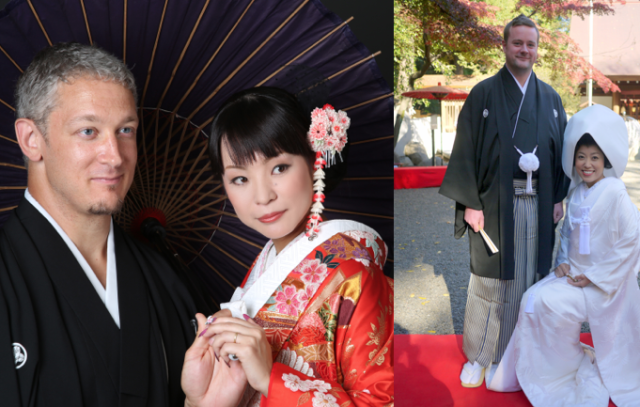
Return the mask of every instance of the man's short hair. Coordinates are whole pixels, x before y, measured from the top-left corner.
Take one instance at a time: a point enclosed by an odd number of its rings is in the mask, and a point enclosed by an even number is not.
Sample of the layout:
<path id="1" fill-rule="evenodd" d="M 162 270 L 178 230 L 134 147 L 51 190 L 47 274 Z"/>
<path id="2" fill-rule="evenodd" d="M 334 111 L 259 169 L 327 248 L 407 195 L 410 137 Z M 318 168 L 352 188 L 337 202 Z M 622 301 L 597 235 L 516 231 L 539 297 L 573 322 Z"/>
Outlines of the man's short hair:
<path id="1" fill-rule="evenodd" d="M 60 82 L 68 82 L 74 79 L 85 77 L 106 81 L 113 81 L 120 84 L 131 92 L 137 102 L 137 93 L 134 76 L 122 61 L 106 51 L 95 46 L 77 43 L 58 43 L 39 52 L 23 74 L 18 80 L 15 93 L 16 107 L 16 118 L 27 118 L 33 120 L 41 132 L 46 136 L 49 115 L 57 103 L 56 91 Z"/>
<path id="2" fill-rule="evenodd" d="M 512 20 L 505 26 L 503 35 L 505 44 L 507 43 L 510 32 L 511 27 L 524 26 L 531 27 L 535 29 L 537 34 L 537 42 L 539 42 L 539 32 L 537 27 L 534 21 L 527 17 L 523 14 L 521 14 Z"/>

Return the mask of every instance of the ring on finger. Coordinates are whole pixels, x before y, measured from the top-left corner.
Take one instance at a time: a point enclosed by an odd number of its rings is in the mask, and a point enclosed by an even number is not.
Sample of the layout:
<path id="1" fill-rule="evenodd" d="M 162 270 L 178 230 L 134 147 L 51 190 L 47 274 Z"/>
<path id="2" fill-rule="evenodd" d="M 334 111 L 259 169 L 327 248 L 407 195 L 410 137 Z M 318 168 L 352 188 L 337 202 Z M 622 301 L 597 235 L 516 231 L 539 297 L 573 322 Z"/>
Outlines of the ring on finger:
<path id="1" fill-rule="evenodd" d="M 239 358 L 234 354 L 229 354 L 228 356 L 230 360 L 239 360 Z M 239 333 L 236 332 L 235 335 L 234 339 L 234 343 L 237 343 L 237 340 Z"/>

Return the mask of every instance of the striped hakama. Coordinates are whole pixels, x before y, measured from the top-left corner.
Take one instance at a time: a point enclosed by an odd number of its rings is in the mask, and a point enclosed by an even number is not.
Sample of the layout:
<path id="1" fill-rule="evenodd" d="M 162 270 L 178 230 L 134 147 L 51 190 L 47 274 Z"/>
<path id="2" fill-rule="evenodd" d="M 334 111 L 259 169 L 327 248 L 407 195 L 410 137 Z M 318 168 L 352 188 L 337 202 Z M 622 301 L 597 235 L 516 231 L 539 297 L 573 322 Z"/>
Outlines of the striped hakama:
<path id="1" fill-rule="evenodd" d="M 538 242 L 538 198 L 536 192 L 537 180 L 533 180 L 533 194 L 525 195 L 526 180 L 514 179 L 514 218 L 515 264 L 514 280 L 503 280 L 477 276 L 472 273 L 470 278 L 465 315 L 463 337 L 463 350 L 471 364 L 475 361 L 487 368 L 491 362 L 499 363 L 516 326 L 521 298 L 526 290 L 535 283 L 536 277 Z"/>

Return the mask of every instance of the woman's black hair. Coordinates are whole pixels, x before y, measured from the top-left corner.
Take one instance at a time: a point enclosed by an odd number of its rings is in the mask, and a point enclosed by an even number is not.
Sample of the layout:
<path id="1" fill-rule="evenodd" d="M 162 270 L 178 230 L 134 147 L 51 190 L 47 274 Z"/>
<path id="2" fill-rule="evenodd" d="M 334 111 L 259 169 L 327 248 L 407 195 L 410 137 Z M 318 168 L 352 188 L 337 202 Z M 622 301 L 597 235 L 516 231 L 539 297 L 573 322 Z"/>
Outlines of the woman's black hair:
<path id="1" fill-rule="evenodd" d="M 303 109 L 295 96 L 284 90 L 270 87 L 259 87 L 244 90 L 234 94 L 222 105 L 212 124 L 209 142 L 209 153 L 213 172 L 219 180 L 224 172 L 221 147 L 223 141 L 227 144 L 233 164 L 241 166 L 253 163 L 258 154 L 270 159 L 284 153 L 299 155 L 307 158 L 311 169 L 316 156 L 307 137 L 311 121 L 310 113 Z M 346 174 L 346 163 L 337 159 L 338 164 L 325 170 L 325 192 L 331 191 Z M 349 144 L 342 152 L 343 161 L 347 158 Z"/>
<path id="2" fill-rule="evenodd" d="M 245 165 L 254 162 L 257 154 L 271 159 L 282 153 L 287 153 L 307 157 L 311 165 L 315 156 L 306 135 L 310 125 L 310 116 L 304 112 L 293 95 L 281 89 L 265 87 L 260 87 L 240 91 L 231 96 L 222 106 L 213 122 L 209 142 L 209 151 L 213 172 L 220 178 L 224 172 L 221 149 L 222 140 L 227 144 L 233 165 Z"/>
<path id="3" fill-rule="evenodd" d="M 575 166 L 575 162 L 576 158 L 579 148 L 583 146 L 590 147 L 594 146 L 598 148 L 602 154 L 604 158 L 604 168 L 609 169 L 613 167 L 610 162 L 602 150 L 593 138 L 589 133 L 585 133 L 579 140 L 576 145 L 575 149 L 574 154 L 573 166 Z"/>

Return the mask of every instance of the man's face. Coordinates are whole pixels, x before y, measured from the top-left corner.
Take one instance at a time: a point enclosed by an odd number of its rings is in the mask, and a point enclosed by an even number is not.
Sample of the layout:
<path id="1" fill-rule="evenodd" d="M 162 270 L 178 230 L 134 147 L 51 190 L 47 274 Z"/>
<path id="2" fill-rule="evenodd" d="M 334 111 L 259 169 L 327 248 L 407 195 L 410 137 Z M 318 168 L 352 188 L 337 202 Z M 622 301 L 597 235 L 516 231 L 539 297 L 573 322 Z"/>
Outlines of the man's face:
<path id="1" fill-rule="evenodd" d="M 537 61 L 538 41 L 536 28 L 525 26 L 510 27 L 508 42 L 503 42 L 503 50 L 505 54 L 507 67 L 514 73 L 526 73 L 531 71 L 535 62 Z"/>
<path id="2" fill-rule="evenodd" d="M 49 190 L 49 196 L 53 196 L 57 204 L 72 217 L 76 215 L 109 215 L 119 210 L 131 185 L 137 160 L 136 133 L 138 122 L 135 103 L 131 92 L 118 83 L 84 77 L 58 85 L 56 106 L 49 116 L 46 141 L 42 149 L 42 168 L 45 179 L 37 184 Z"/>

